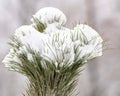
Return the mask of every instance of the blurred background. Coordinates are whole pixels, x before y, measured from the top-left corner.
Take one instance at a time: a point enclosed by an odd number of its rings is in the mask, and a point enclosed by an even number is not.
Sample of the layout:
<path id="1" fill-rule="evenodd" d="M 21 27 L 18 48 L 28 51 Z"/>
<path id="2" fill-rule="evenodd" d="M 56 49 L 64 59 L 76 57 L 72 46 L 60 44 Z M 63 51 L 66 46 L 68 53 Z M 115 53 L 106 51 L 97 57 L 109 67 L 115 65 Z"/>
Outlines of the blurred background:
<path id="1" fill-rule="evenodd" d="M 49 6 L 58 8 L 63 11 L 66 15 L 68 20 L 67 21 L 67 27 L 72 28 L 73 28 L 73 24 L 75 24 L 79 22 L 83 23 L 85 22 L 91 26 L 99 32 L 104 39 L 105 41 L 104 52 L 103 56 L 91 61 L 86 65 L 84 70 L 80 76 L 78 82 L 77 91 L 80 91 L 80 96 L 120 96 L 120 0 L 0 0 L 0 96 L 21 96 L 24 91 L 26 82 L 24 76 L 19 74 L 15 72 L 8 71 L 4 66 L 2 63 L 2 61 L 5 56 L 8 52 L 10 48 L 7 43 L 10 39 L 10 36 L 14 33 L 15 29 L 21 26 L 21 25 L 30 24 L 30 19 L 34 13 L 38 11 L 40 8 L 47 7 Z"/>

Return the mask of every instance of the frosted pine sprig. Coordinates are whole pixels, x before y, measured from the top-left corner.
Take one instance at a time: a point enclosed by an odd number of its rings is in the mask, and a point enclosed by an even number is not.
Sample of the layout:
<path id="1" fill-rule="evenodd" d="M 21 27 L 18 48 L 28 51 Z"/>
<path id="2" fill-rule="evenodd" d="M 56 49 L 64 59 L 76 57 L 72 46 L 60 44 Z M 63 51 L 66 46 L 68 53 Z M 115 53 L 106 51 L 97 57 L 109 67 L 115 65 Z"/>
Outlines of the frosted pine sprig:
<path id="1" fill-rule="evenodd" d="M 9 70 L 13 70 L 23 74 L 27 76 L 29 81 L 29 85 L 25 96 L 74 96 L 72 95 L 76 82 L 76 76 L 78 76 L 80 69 L 82 66 L 84 64 L 89 60 L 102 55 L 102 43 L 103 41 L 99 34 L 93 29 L 87 25 L 83 24 L 79 24 L 73 29 L 72 30 L 64 26 L 66 23 L 66 16 L 58 9 L 50 7 L 46 7 L 46 8 L 41 9 L 34 15 L 33 16 L 31 25 L 26 25 L 22 26 L 16 30 L 14 36 L 13 34 L 12 40 L 9 44 L 13 47 L 10 50 L 10 51 L 6 57 L 4 58 L 3 62 L 5 65 Z"/>

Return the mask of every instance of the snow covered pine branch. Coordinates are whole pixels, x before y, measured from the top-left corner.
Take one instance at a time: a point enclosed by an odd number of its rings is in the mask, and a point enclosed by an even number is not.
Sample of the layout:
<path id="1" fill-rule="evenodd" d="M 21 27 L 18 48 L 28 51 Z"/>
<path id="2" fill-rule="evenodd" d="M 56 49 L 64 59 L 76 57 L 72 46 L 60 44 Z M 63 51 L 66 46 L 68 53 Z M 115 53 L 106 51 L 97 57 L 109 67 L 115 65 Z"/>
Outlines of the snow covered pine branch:
<path id="1" fill-rule="evenodd" d="M 6 57 L 4 58 L 3 62 L 8 69 L 11 70 L 16 71 L 23 74 L 27 77 L 29 81 L 28 83 L 28 87 L 25 94 L 22 95 L 24 96 L 73 96 L 74 90 L 77 82 L 77 78 L 76 78 L 81 70 L 80 69 L 87 61 L 94 58 L 102 55 L 102 43 L 103 41 L 99 34 L 93 29 L 87 25 L 83 24 L 78 24 L 75 28 L 71 30 L 71 29 L 65 27 L 66 21 L 66 16 L 58 9 L 50 7 L 46 7 L 39 10 L 31 19 L 32 23 L 31 25 L 26 25 L 22 26 L 15 31 L 15 33 L 12 37 L 12 41 L 9 43 L 12 47 L 10 51 Z"/>

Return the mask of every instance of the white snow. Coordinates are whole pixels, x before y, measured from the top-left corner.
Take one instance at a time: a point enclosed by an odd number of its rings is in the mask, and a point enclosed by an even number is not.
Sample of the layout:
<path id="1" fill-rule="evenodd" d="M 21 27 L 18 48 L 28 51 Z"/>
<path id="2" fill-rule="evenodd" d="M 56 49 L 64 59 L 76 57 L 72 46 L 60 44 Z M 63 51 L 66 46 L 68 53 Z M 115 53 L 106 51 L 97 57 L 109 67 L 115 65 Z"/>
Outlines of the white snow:
<path id="1" fill-rule="evenodd" d="M 63 12 L 62 13 L 59 9 L 51 7 L 46 7 L 41 9 L 34 15 L 32 16 L 36 18 L 40 21 L 40 22 L 46 25 L 47 24 L 48 24 L 52 23 L 57 22 L 62 25 L 64 25 L 65 24 L 67 20 L 66 17 Z M 33 23 L 33 20 L 32 21 Z"/>
<path id="2" fill-rule="evenodd" d="M 66 22 L 66 17 L 60 10 L 55 8 L 48 7 L 40 10 L 33 16 L 37 18 L 44 24 L 47 24 L 47 28 L 41 33 L 35 29 L 32 25 L 25 25 L 17 29 L 14 36 L 16 36 L 21 42 L 23 44 L 16 52 L 19 54 L 26 52 L 27 54 L 28 60 L 33 60 L 33 54 L 30 53 L 28 49 L 28 44 L 31 48 L 31 49 L 37 52 L 39 52 L 39 54 L 43 59 L 40 64 L 44 64 L 44 60 L 48 60 L 49 62 L 54 63 L 57 67 L 59 63 L 60 67 L 61 66 L 65 64 L 70 65 L 74 63 L 75 61 L 80 60 L 84 57 L 85 61 L 86 61 L 95 57 L 103 55 L 102 54 L 102 43 L 103 41 L 99 34 L 93 29 L 87 25 L 82 24 L 78 25 L 72 30 L 69 29 L 63 26 Z M 10 62 L 9 61 L 11 60 L 16 61 L 16 59 L 19 63 L 19 57 L 18 59 L 12 49 L 3 61 L 5 64 L 9 64 Z M 56 20 L 54 18 L 58 19 L 57 23 Z"/>

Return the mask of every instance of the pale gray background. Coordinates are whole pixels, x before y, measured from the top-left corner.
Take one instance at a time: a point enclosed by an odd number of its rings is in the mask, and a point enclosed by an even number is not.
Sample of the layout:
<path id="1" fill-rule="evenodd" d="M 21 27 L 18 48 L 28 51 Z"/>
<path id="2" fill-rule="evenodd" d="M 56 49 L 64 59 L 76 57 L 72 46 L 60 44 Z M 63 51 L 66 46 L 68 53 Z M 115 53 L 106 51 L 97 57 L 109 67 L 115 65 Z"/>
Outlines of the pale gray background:
<path id="1" fill-rule="evenodd" d="M 33 14 L 41 8 L 47 6 L 56 7 L 63 11 L 66 15 L 68 19 L 67 26 L 72 29 L 72 23 L 80 22 L 79 21 L 82 23 L 86 22 L 91 26 L 95 28 L 101 35 L 104 39 L 106 41 L 104 49 L 108 48 L 104 52 L 103 56 L 96 59 L 85 66 L 85 70 L 81 74 L 77 89 L 79 92 L 80 90 L 80 96 L 120 96 L 120 0 L 0 0 L 0 96 L 21 96 L 22 92 L 24 91 L 25 83 L 25 77 L 15 72 L 8 71 L 1 62 L 3 58 L 7 53 L 8 52 L 10 47 L 6 43 L 10 40 L 9 37 L 14 33 L 15 29 L 24 24 L 30 24 L 30 19 Z"/>

